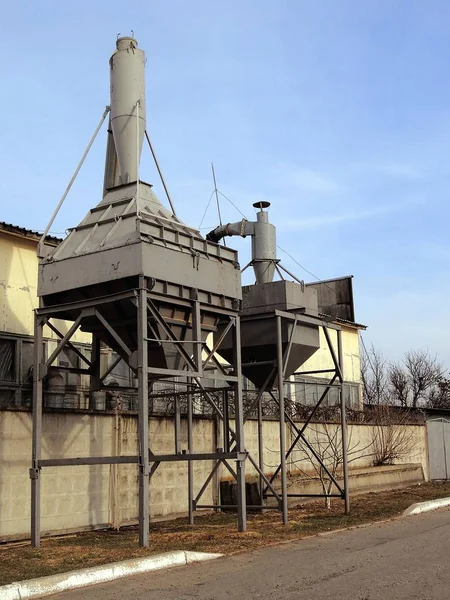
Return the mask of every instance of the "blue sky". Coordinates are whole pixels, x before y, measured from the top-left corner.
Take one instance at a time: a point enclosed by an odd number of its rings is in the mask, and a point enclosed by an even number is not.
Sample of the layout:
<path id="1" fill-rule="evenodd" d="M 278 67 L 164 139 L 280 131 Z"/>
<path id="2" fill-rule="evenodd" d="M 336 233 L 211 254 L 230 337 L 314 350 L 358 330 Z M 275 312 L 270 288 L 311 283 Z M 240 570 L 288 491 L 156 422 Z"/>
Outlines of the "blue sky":
<path id="1" fill-rule="evenodd" d="M 411 348 L 428 348 L 450 366 L 449 327 L 446 316 L 450 285 L 450 245 L 448 237 L 450 210 L 450 3 L 445 0 L 230 0 L 221 3 L 209 0 L 95 1 L 17 1 L 3 5 L 3 41 L 0 158 L 2 164 L 0 220 L 43 230 L 109 99 L 108 62 L 117 34 L 134 32 L 147 57 L 147 125 L 180 217 L 193 226 L 198 226 L 213 188 L 209 164 L 214 160 L 220 189 L 251 219 L 255 200 L 270 200 L 271 221 L 277 225 L 278 244 L 321 279 L 353 273 L 357 320 L 367 324 L 366 345 L 372 342 L 393 360 Z M 78 223 L 101 198 L 105 143 L 102 131 L 52 230 L 58 233 Z M 141 162 L 141 178 L 152 182 L 163 200 L 148 151 Z M 313 278 L 280 251 L 284 265 L 306 281 Z M 221 206 L 224 220 L 239 220 L 240 214 L 225 199 Z M 248 261 L 250 244 L 247 239 L 236 241 L 242 266 Z M 201 226 L 213 227 L 218 220 L 213 202 Z"/>

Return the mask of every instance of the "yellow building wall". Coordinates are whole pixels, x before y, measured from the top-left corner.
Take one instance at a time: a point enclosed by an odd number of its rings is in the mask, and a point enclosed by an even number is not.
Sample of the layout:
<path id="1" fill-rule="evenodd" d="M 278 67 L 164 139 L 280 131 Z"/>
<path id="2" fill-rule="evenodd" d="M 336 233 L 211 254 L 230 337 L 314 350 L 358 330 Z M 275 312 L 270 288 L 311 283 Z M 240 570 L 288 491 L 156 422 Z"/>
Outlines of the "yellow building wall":
<path id="1" fill-rule="evenodd" d="M 33 310 L 38 306 L 37 289 L 38 268 L 37 247 L 37 242 L 18 235 L 0 232 L 0 332 L 32 336 L 34 332 L 34 317 Z M 72 340 L 81 343 L 90 343 L 91 335 L 78 331 Z M 69 325 L 64 321 L 54 322 L 63 334 L 68 330 Z M 53 338 L 57 337 L 52 331 L 46 328 L 43 335 L 47 338 Z"/>
<path id="2" fill-rule="evenodd" d="M 343 371 L 345 381 L 360 383 L 361 379 L 361 368 L 360 359 L 359 336 L 358 328 L 342 326 Z M 323 330 L 320 328 L 320 347 L 310 359 L 303 364 L 299 371 L 309 371 L 327 369 L 333 369 L 334 367 L 332 359 Z M 337 356 L 337 332 L 329 328 L 329 332 L 333 347 Z M 318 377 L 326 377 L 326 375 L 318 375 Z"/>

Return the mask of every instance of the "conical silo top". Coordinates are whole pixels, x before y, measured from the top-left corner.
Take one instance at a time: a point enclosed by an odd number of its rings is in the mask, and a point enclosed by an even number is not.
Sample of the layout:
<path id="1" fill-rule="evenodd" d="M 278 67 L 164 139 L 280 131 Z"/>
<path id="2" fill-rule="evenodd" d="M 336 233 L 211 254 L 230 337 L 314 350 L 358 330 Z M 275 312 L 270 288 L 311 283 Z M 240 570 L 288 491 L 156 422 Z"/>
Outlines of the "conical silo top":
<path id="1" fill-rule="evenodd" d="M 198 230 L 186 224 L 160 203 L 151 186 L 139 178 L 139 163 L 146 130 L 145 73 L 145 55 L 133 36 L 123 36 L 116 40 L 116 49 L 110 59 L 110 125 L 108 135 L 104 193 L 99 203 L 93 202 L 91 210 L 54 251 L 41 260 L 38 287 L 38 295 L 44 299 L 44 304 L 53 304 L 81 297 L 92 297 L 135 287 L 141 275 L 152 281 L 154 291 L 175 297 L 190 299 L 197 293 L 205 303 L 227 308 L 233 306 L 242 298 L 237 251 L 207 242 Z"/>

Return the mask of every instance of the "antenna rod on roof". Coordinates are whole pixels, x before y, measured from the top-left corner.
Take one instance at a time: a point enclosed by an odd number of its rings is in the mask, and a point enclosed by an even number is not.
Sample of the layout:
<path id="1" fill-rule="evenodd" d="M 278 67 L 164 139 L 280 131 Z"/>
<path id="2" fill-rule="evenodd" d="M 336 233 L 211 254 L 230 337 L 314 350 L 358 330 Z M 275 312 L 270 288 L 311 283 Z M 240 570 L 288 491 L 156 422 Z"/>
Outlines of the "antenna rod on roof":
<path id="1" fill-rule="evenodd" d="M 219 223 L 221 227 L 223 225 L 221 215 L 219 199 L 215 171 L 213 162 L 211 162 L 212 173 L 214 185 L 214 189 L 216 200 L 218 215 Z M 226 247 L 226 242 L 224 239 L 224 244 Z"/>

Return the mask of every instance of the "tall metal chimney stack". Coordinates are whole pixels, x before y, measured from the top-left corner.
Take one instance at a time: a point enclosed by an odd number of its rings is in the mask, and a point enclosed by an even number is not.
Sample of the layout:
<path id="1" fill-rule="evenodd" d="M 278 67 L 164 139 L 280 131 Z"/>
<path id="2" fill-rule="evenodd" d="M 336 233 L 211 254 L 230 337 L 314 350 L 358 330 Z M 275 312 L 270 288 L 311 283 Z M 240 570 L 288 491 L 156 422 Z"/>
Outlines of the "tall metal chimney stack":
<path id="1" fill-rule="evenodd" d="M 108 182 L 108 168 L 114 156 L 107 156 L 106 167 L 106 181 L 107 187 L 111 187 L 117 183 L 124 184 L 137 181 L 139 174 L 139 165 L 146 125 L 145 80 L 145 53 L 137 47 L 139 43 L 132 37 L 120 37 L 116 43 L 116 50 L 110 59 L 110 121 L 112 136 L 108 144 L 107 155 L 117 155 L 118 171 Z"/>
<path id="2" fill-rule="evenodd" d="M 269 283 L 273 281 L 277 262 L 276 249 L 276 231 L 275 226 L 268 222 L 268 212 L 263 209 L 270 207 L 270 202 L 261 201 L 253 204 L 254 207 L 259 209 L 257 213 L 257 220 L 254 224 L 254 233 L 252 236 L 252 259 L 255 276 L 257 283 Z"/>

